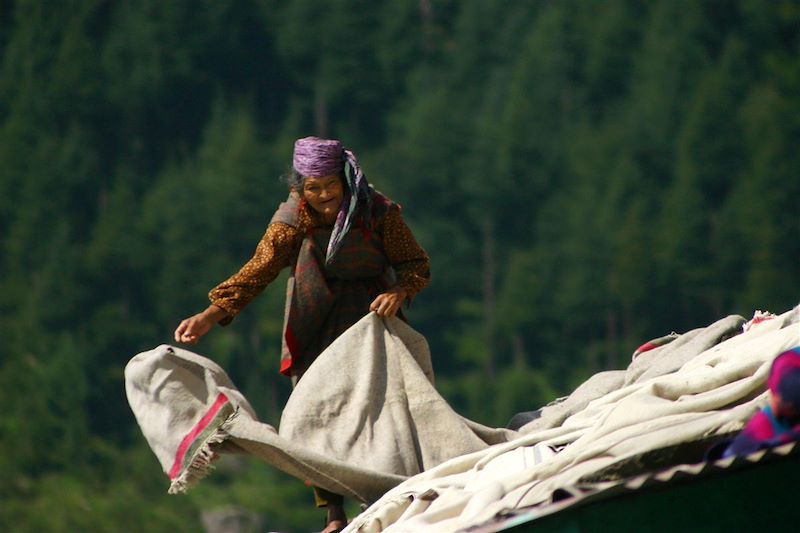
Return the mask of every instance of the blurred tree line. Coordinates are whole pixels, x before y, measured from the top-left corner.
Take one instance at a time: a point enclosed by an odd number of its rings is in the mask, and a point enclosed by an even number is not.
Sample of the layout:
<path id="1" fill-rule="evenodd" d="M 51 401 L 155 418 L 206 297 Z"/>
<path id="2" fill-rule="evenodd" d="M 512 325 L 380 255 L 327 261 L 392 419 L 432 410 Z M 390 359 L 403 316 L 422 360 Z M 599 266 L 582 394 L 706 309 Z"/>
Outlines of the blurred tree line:
<path id="1" fill-rule="evenodd" d="M 702 326 L 731 312 L 750 316 L 756 308 L 781 312 L 797 304 L 800 266 L 800 3 L 790 0 L 418 1 L 314 0 L 73 0 L 61 2 L 19 0 L 0 3 L 0 398 L 6 410 L 0 420 L 0 527 L 7 531 L 199 531 L 201 510 L 232 503 L 262 515 L 270 528 L 309 530 L 322 522 L 302 484 L 260 465 L 225 467 L 187 497 L 166 497 L 167 482 L 141 436 L 125 400 L 121 373 L 129 357 L 169 340 L 179 320 L 205 307 L 205 292 L 248 260 L 285 188 L 277 179 L 290 164 L 293 139 L 310 134 L 341 138 L 359 154 L 370 181 L 405 206 L 403 213 L 432 259 L 434 283 L 412 303 L 409 320 L 430 342 L 441 391 L 462 414 L 492 426 L 503 425 L 514 412 L 538 408 L 600 369 L 625 367 L 629 352 L 649 338 Z M 228 328 L 215 330 L 195 350 L 217 360 L 253 402 L 263 420 L 276 425 L 289 388 L 277 371 L 284 292 L 279 280 Z"/>

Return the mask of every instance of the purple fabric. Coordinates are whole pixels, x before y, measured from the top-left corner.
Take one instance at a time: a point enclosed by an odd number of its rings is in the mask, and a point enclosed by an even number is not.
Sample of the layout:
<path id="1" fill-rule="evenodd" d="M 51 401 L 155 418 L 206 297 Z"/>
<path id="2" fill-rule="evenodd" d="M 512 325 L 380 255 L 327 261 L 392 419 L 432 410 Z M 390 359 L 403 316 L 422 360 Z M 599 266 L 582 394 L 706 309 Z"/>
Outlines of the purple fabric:
<path id="1" fill-rule="evenodd" d="M 294 144 L 293 167 L 302 177 L 322 177 L 340 174 L 343 168 L 344 158 L 344 151 L 341 141 L 325 139 L 311 136 L 299 139 Z"/>
<path id="2" fill-rule="evenodd" d="M 722 457 L 739 456 L 745 456 L 761 450 L 775 447 L 796 440 L 800 437 L 800 425 L 792 425 L 776 418 L 772 412 L 772 408 L 768 406 L 757 413 L 750 419 L 745 427 L 733 441 L 724 453 Z"/>

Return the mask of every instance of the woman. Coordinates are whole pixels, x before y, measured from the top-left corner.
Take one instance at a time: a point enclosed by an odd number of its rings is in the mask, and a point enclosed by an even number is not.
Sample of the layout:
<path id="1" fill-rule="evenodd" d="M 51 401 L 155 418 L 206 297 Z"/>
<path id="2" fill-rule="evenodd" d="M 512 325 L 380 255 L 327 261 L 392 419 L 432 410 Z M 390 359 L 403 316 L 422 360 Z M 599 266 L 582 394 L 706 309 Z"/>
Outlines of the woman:
<path id="1" fill-rule="evenodd" d="M 409 301 L 430 282 L 429 259 L 401 217 L 400 207 L 368 184 L 352 152 L 343 148 L 340 141 L 306 137 L 295 142 L 289 197 L 276 211 L 252 258 L 235 274 L 209 292 L 210 305 L 204 311 L 182 321 L 175 332 L 175 341 L 194 344 L 216 324 L 226 325 L 286 267 L 291 267 L 287 290 L 280 372 L 296 383 L 318 355 L 336 338 L 371 310 L 386 318 L 400 312 L 403 301 Z M 315 499 L 318 507 L 328 507 L 328 532 L 347 525 L 340 496 L 315 488 Z"/>

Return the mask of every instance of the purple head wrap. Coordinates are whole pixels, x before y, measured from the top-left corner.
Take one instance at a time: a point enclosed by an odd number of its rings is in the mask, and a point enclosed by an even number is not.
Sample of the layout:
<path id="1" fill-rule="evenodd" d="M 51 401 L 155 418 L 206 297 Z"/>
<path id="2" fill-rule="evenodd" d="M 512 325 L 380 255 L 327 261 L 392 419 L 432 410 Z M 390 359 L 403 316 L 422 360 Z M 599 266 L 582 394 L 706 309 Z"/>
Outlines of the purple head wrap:
<path id="1" fill-rule="evenodd" d="M 293 167 L 302 177 L 319 177 L 337 175 L 342 171 L 344 160 L 344 150 L 341 142 L 337 140 L 330 140 L 312 136 L 299 139 L 294 143 Z"/>
<path id="2" fill-rule="evenodd" d="M 340 141 L 324 139 L 312 136 L 296 140 L 294 147 L 293 167 L 302 177 L 319 177 L 337 175 L 344 170 L 344 181 L 347 188 L 331 234 L 326 255 L 326 263 L 330 263 L 341 247 L 343 239 L 353 224 L 360 208 L 365 223 L 369 225 L 372 206 L 372 199 L 369 185 L 359 165 L 355 155 L 351 150 L 345 149 Z"/>

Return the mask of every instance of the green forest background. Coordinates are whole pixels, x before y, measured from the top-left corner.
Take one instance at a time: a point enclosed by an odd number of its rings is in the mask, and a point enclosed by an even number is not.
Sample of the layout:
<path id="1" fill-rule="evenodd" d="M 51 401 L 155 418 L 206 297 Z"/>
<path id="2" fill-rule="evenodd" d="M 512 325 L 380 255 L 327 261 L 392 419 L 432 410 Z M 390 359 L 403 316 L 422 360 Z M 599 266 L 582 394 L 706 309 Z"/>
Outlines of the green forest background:
<path id="1" fill-rule="evenodd" d="M 650 338 L 703 326 L 732 312 L 750 317 L 756 309 L 784 312 L 799 302 L 800 279 L 800 2 L 785 0 L 627 0 L 491 1 L 477 0 L 136 0 L 19 1 L 0 1 L 0 433 L 0 531 L 202 531 L 201 512 L 232 504 L 258 517 L 263 528 L 308 532 L 323 523 L 306 486 L 261 464 L 231 460 L 188 496 L 166 496 L 167 480 L 141 435 L 124 397 L 123 369 L 130 356 L 169 341 L 179 320 L 205 307 L 207 291 L 247 261 L 286 189 L 277 178 L 288 169 L 294 138 L 311 134 L 340 138 L 356 152 L 371 183 L 403 205 L 405 217 L 432 259 L 433 283 L 408 310 L 411 322 L 430 342 L 440 390 L 461 414 L 491 426 L 503 426 L 514 412 L 539 408 L 602 369 L 625 367 L 634 348 Z M 279 280 L 226 329 L 218 328 L 193 349 L 220 362 L 256 407 L 261 419 L 276 426 L 290 386 L 277 372 L 284 289 Z"/>

